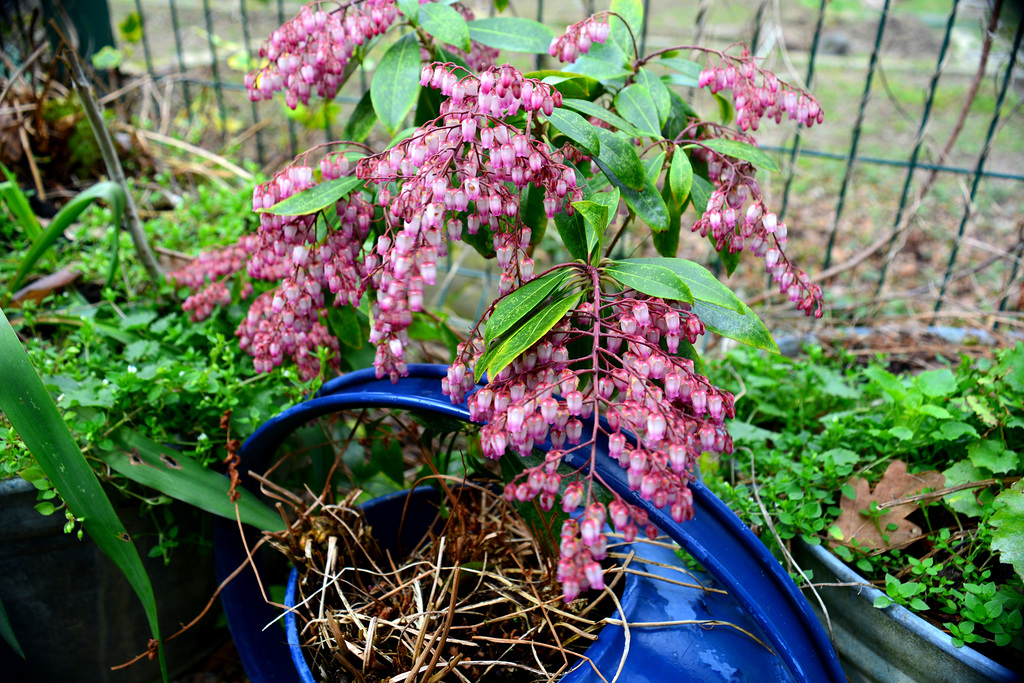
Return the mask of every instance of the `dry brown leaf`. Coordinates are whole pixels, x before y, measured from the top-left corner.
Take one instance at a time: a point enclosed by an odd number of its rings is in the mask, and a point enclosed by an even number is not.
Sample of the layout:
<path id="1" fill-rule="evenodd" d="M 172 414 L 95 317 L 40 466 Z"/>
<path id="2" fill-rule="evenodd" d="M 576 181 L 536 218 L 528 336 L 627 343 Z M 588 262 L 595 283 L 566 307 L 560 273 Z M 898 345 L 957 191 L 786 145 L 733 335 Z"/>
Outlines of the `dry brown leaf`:
<path id="1" fill-rule="evenodd" d="M 883 477 L 872 491 L 867 480 L 863 478 L 852 478 L 846 483 L 854 488 L 857 496 L 854 500 L 842 495 L 840 506 L 842 511 L 836 523 L 843 535 L 843 545 L 856 540 L 861 548 L 869 549 L 895 548 L 907 545 L 920 537 L 922 529 L 905 518 L 920 506 L 916 503 L 908 503 L 887 509 L 875 522 L 869 514 L 872 502 L 882 504 L 901 499 L 919 492 L 924 488 L 938 489 L 944 487 L 945 479 L 941 473 L 932 470 L 908 475 L 906 462 L 896 460 L 889 465 Z M 898 527 L 891 532 L 886 529 L 892 523 Z M 833 547 L 840 543 L 831 541 Z M 888 544 L 883 536 L 888 536 Z"/>
<path id="2" fill-rule="evenodd" d="M 33 282 L 18 290 L 11 298 L 12 307 L 26 300 L 40 301 L 55 290 L 63 289 L 81 277 L 81 272 L 65 268 Z"/>

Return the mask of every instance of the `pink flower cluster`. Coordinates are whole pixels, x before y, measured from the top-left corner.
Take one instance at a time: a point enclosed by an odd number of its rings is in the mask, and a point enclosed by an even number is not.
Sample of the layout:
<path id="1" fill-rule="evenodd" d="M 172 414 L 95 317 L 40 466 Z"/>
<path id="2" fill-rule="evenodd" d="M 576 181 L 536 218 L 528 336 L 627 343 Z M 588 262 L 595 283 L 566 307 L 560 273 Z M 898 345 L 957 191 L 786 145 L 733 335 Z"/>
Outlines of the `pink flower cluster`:
<path id="1" fill-rule="evenodd" d="M 298 15 L 276 30 L 260 48 L 260 56 L 268 59 L 270 64 L 245 76 L 245 86 L 252 101 L 269 100 L 276 91 L 286 90 L 286 104 L 294 110 L 299 103 L 308 104 L 310 97 L 314 92 L 321 97 L 332 98 L 337 94 L 345 68 L 356 49 L 372 38 L 385 32 L 399 15 L 394 0 L 362 0 L 362 2 L 344 5 L 338 10 L 326 12 L 319 8 L 320 3 L 304 6 Z"/>
<path id="2" fill-rule="evenodd" d="M 373 213 L 373 205 L 357 192 L 335 204 L 339 223 L 323 240 L 317 240 L 316 215 L 282 216 L 261 212 L 258 232 L 228 248 L 204 255 L 184 269 L 168 275 L 169 280 L 196 290 L 206 282 L 210 283 L 187 300 L 184 306 L 196 320 L 208 317 L 214 305 L 230 303 L 231 299 L 225 280 L 245 266 L 251 279 L 281 282 L 278 287 L 257 297 L 236 333 L 240 340 L 240 347 L 252 355 L 256 372 L 268 372 L 289 357 L 295 358 L 301 378 L 309 380 L 321 371 L 316 353 L 317 347 L 327 347 L 336 352 L 339 345 L 319 319 L 325 305 L 325 291 L 335 295 L 334 304 L 357 305 L 365 288 L 361 246 L 368 235 Z M 269 181 L 255 188 L 253 194 L 253 210 L 266 209 L 315 185 L 313 169 L 307 166 L 292 166 L 277 174 Z M 352 170 L 347 156 L 335 153 L 325 155 L 320 163 L 322 181 L 348 176 Z M 242 295 L 247 296 L 253 291 L 251 283 L 245 282 Z"/>
<path id="3" fill-rule="evenodd" d="M 208 318 L 216 306 L 231 304 L 232 296 L 224 280 L 239 272 L 245 265 L 248 260 L 253 238 L 247 237 L 232 245 L 223 248 L 200 253 L 198 257 L 185 267 L 167 274 L 166 279 L 177 286 L 191 289 L 194 293 L 187 298 L 181 307 L 189 313 L 192 320 L 197 322 Z M 246 283 L 243 287 L 242 293 L 243 299 L 252 292 L 252 284 Z"/>
<path id="4" fill-rule="evenodd" d="M 781 122 L 784 113 L 788 113 L 790 119 L 795 120 L 809 127 L 823 122 L 824 114 L 815 99 L 805 92 L 796 92 L 788 85 L 779 81 L 775 75 L 756 66 L 754 58 L 745 49 L 743 55 L 738 59 L 726 56 L 718 67 L 710 65 L 699 74 L 698 87 L 707 87 L 713 94 L 725 89 L 731 90 L 737 115 L 737 123 L 742 130 L 757 130 L 762 117 Z"/>
<path id="5" fill-rule="evenodd" d="M 717 389 L 695 371 L 692 361 L 676 356 L 683 339 L 693 344 L 705 329 L 686 304 L 647 297 L 629 290 L 600 305 L 600 315 L 595 316 L 592 302 L 582 304 L 548 334 L 467 399 L 472 420 L 485 423 L 480 432 L 483 454 L 496 460 L 509 451 L 528 455 L 534 446 L 549 440 L 551 446 L 544 464 L 528 469 L 506 487 L 506 498 L 522 501 L 537 500 L 542 509 L 551 509 L 563 480 L 557 468 L 568 451 L 592 447 L 599 433 L 607 438 L 609 455 L 627 470 L 629 487 L 680 522 L 692 517 L 692 497 L 688 488 L 688 473 L 702 451 L 732 452 L 732 442 L 724 426 L 724 418 L 734 416 L 733 396 Z M 562 497 L 563 510 L 570 511 L 587 502 L 587 518 L 569 534 L 563 529 L 562 561 L 559 570 L 567 602 L 582 588 L 598 585 L 591 563 L 599 561 L 608 541 L 603 536 L 604 510 L 600 504 L 584 500 L 580 480 L 570 483 Z M 478 342 L 463 345 L 441 386 L 454 402 L 461 401 L 472 387 L 473 369 L 483 348 Z M 649 535 L 658 534 L 642 510 L 617 499 L 607 510 L 613 527 L 629 542 L 642 530 Z M 592 355 L 572 359 L 568 349 L 579 339 Z M 584 422 L 595 417 L 605 418 L 584 435 Z"/>
<path id="6" fill-rule="evenodd" d="M 744 249 L 765 260 L 766 268 L 780 288 L 780 293 L 784 295 L 808 316 L 822 317 L 822 290 L 817 284 L 811 283 L 808 275 L 794 266 L 785 256 L 788 228 L 775 214 L 766 209 L 756 178 L 756 170 L 750 163 L 728 157 L 704 148 L 694 154 L 707 162 L 710 178 L 715 186 L 705 212 L 690 229 L 704 236 L 711 235 L 718 250 L 727 250 L 731 255 Z M 754 139 L 745 136 L 743 141 L 754 144 Z"/>
<path id="7" fill-rule="evenodd" d="M 562 62 L 575 62 L 578 57 L 588 53 L 593 43 L 606 43 L 610 30 L 609 24 L 599 22 L 594 15 L 581 22 L 568 26 L 564 34 L 553 39 L 548 51 L 550 56 Z"/>
<path id="8" fill-rule="evenodd" d="M 441 90 L 448 98 L 442 105 L 440 119 L 422 126 L 414 135 L 386 152 L 360 160 L 356 175 L 379 187 L 378 202 L 384 209 L 386 228 L 364 264 L 377 298 L 372 307 L 371 341 L 377 345 L 376 374 L 396 379 L 407 371 L 404 354 L 413 313 L 423 309 L 423 286 L 435 284 L 437 259 L 447 255 L 447 240 L 461 240 L 464 230 L 470 234 L 489 230 L 502 272 L 502 291 L 533 278 L 533 260 L 526 254 L 531 232 L 520 220 L 520 194 L 529 185 L 545 192 L 544 206 L 549 218 L 581 197 L 573 170 L 562 163 L 562 154 L 549 151 L 544 143 L 497 118 L 516 114 L 519 110 L 551 112 L 560 102 L 560 95 L 548 85 L 526 77 L 510 66 L 492 67 L 478 76 L 460 77 L 447 63 L 424 66 L 421 83 Z"/>

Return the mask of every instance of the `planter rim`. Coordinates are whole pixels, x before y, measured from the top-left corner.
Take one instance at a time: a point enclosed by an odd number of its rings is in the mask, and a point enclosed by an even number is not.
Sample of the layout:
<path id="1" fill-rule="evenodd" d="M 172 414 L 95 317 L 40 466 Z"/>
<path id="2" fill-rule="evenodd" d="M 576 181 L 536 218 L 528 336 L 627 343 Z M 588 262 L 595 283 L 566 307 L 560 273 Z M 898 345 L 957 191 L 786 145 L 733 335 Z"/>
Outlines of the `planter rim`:
<path id="1" fill-rule="evenodd" d="M 877 597 L 885 595 L 881 590 L 870 586 L 858 586 L 858 596 L 871 609 L 876 609 L 885 616 L 936 648 L 964 663 L 993 681 L 1012 683 L 1020 678 L 1010 670 L 966 645 L 958 649 L 954 644 L 950 636 L 903 606 L 894 603 L 885 608 L 874 608 L 873 603 Z M 837 576 L 844 583 L 868 584 L 868 580 L 849 567 L 823 545 L 812 545 L 801 539 L 797 539 L 805 550 Z"/>

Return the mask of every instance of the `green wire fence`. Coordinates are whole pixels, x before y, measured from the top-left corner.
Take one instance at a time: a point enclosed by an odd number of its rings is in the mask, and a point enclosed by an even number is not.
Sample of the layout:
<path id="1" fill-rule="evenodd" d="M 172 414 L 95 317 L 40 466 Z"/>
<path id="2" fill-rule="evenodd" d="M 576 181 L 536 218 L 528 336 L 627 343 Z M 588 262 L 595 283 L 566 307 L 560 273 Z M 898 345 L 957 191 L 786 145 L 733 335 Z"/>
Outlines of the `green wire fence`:
<path id="1" fill-rule="evenodd" d="M 993 0 L 920 0 L 910 3 L 875 0 L 854 3 L 825 0 L 737 0 L 727 3 L 693 0 L 657 3 L 644 0 L 646 18 L 638 42 L 647 51 L 684 43 L 720 47 L 742 41 L 784 80 L 806 86 L 824 102 L 826 125 L 807 131 L 794 125 L 762 126 L 763 146 L 777 155 L 784 174 L 765 183 L 770 201 L 790 225 L 793 245 L 812 245 L 795 259 L 830 289 L 833 309 L 855 317 L 883 313 L 947 316 L 991 314 L 993 322 L 1011 320 L 1024 299 L 1020 265 L 1024 227 L 1024 145 L 1018 53 L 1023 25 L 1014 14 L 1016 3 Z M 329 108 L 317 115 L 283 120 L 279 103 L 249 103 L 241 86 L 244 71 L 256 62 L 259 43 L 302 5 L 291 0 L 84 0 L 107 4 L 114 27 L 134 12 L 141 21 L 141 35 L 128 64 L 150 75 L 155 89 L 168 88 L 186 115 L 180 126 L 188 132 L 207 121 L 206 145 L 236 144 L 230 154 L 246 156 L 270 170 L 314 141 L 333 139 L 372 76 L 373 64 L 368 62 Z M 513 2 L 505 12 L 532 17 L 558 29 L 608 5 L 604 2 Z M 519 56 L 524 68 L 552 66 L 547 58 Z M 466 3 L 480 15 L 489 11 L 490 2 Z M 706 109 L 716 106 L 701 93 L 691 93 Z"/>

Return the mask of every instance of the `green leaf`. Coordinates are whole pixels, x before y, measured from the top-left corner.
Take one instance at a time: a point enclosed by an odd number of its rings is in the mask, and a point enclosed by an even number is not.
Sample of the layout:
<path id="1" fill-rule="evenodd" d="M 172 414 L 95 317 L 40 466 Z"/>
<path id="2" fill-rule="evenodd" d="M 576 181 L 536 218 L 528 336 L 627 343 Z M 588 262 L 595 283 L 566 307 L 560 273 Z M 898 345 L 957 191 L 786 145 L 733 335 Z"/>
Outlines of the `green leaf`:
<path id="1" fill-rule="evenodd" d="M 966 423 L 957 421 L 943 423 L 939 429 L 938 432 L 943 440 L 954 441 L 964 436 L 968 436 L 975 439 L 980 437 L 974 427 Z"/>
<path id="2" fill-rule="evenodd" d="M 415 33 L 409 33 L 401 38 L 390 47 L 382 57 L 371 82 L 371 99 L 379 120 L 392 136 L 398 131 L 405 118 L 417 101 L 419 93 L 420 63 L 420 49 Z"/>
<path id="3" fill-rule="evenodd" d="M 550 331 L 565 315 L 570 309 L 574 308 L 583 295 L 582 291 L 553 301 L 519 327 L 505 339 L 497 342 L 497 349 L 485 364 L 483 356 L 477 364 L 475 373 L 478 381 L 486 371 L 490 376 L 496 375 Z"/>
<path id="4" fill-rule="evenodd" d="M 3 605 L 2 601 L 0 601 L 0 635 L 8 644 L 15 653 L 23 659 L 27 658 L 17 639 Z"/>
<path id="5" fill-rule="evenodd" d="M 356 188 L 366 182 L 354 176 L 349 176 L 317 184 L 303 191 L 293 195 L 270 207 L 258 211 L 280 216 L 297 216 L 313 214 L 333 205 Z"/>
<path id="6" fill-rule="evenodd" d="M 956 391 L 958 387 L 958 383 L 954 375 L 950 369 L 946 368 L 932 370 L 924 372 L 917 376 L 916 381 L 922 392 L 927 396 L 933 398 L 939 398 L 953 395 Z"/>
<path id="7" fill-rule="evenodd" d="M 617 188 L 613 188 L 609 191 L 595 192 L 588 197 L 588 200 L 604 207 L 608 212 L 608 218 L 602 227 L 599 223 L 595 225 L 597 235 L 597 243 L 591 247 L 591 254 L 592 260 L 599 257 L 601 246 L 603 244 L 605 232 L 610 224 L 614 221 L 618 208 L 621 197 L 621 191 Z"/>
<path id="8" fill-rule="evenodd" d="M 701 64 L 688 60 L 676 57 L 661 57 L 657 63 L 676 71 L 688 78 L 685 87 L 697 87 L 700 74 L 704 68 Z"/>
<path id="9" fill-rule="evenodd" d="M 18 185 L 16 179 L 4 165 L 0 163 L 0 169 L 8 180 L 0 184 L 0 195 L 17 221 L 22 230 L 26 232 L 31 240 L 35 240 L 42 234 L 43 229 L 31 207 L 27 197 Z"/>
<path id="10" fill-rule="evenodd" d="M 207 512 L 232 520 L 236 519 L 235 506 L 229 499 L 230 479 L 200 464 L 191 455 L 173 450 L 152 441 L 131 429 L 123 426 L 115 430 L 110 437 L 117 448 L 97 452 L 97 457 L 124 477 Z M 239 488 L 238 512 L 243 522 L 261 530 L 278 531 L 284 528 L 284 522 L 277 513 L 244 488 Z"/>
<path id="11" fill-rule="evenodd" d="M 1001 561 L 1012 566 L 1018 576 L 1024 579 L 1024 480 L 1020 480 L 998 495 L 995 500 L 997 510 L 988 521 L 993 528 L 991 547 L 993 551 L 999 552 Z"/>
<path id="12" fill-rule="evenodd" d="M 578 212 L 570 216 L 563 212 L 558 212 L 554 218 L 556 227 L 564 245 L 574 259 L 587 262 L 589 258 L 587 227 L 583 218 Z"/>
<path id="13" fill-rule="evenodd" d="M 555 35 L 551 29 L 540 23 L 529 19 L 517 17 L 488 17 L 467 22 L 471 39 L 486 46 L 508 51 L 541 54 L 546 54 Z"/>
<path id="14" fill-rule="evenodd" d="M 655 233 L 669 230 L 669 210 L 652 179 L 646 176 L 644 189 L 639 192 L 623 184 L 613 175 L 609 175 L 609 170 L 599 158 L 595 158 L 595 162 L 598 166 L 619 189 L 623 198 L 627 204 Z"/>
<path id="15" fill-rule="evenodd" d="M 771 335 L 761 320 L 746 305 L 741 303 L 741 311 L 735 311 L 698 300 L 695 295 L 693 311 L 709 331 L 738 342 L 774 353 L 779 353 L 779 349 Z"/>
<path id="16" fill-rule="evenodd" d="M 105 45 L 91 57 L 92 66 L 97 70 L 102 71 L 114 70 L 120 67 L 124 60 L 124 54 L 119 50 L 108 45 Z"/>
<path id="17" fill-rule="evenodd" d="M 113 214 L 115 228 L 119 229 L 121 218 L 123 214 L 126 200 L 121 186 L 111 181 L 103 181 L 80 193 L 61 208 L 44 231 L 35 240 L 22 258 L 15 275 L 9 282 L 5 300 L 18 289 L 37 262 L 50 247 L 79 216 L 85 209 L 98 199 L 102 199 L 108 203 Z"/>
<path id="18" fill-rule="evenodd" d="M 945 478 L 946 487 L 951 488 L 964 484 L 983 480 L 989 477 L 989 473 L 973 465 L 965 459 L 957 462 L 952 466 L 942 472 Z M 975 489 L 967 489 L 948 494 L 943 498 L 944 502 L 957 512 L 974 517 L 981 517 L 984 513 L 984 509 L 978 503 Z"/>
<path id="19" fill-rule="evenodd" d="M 698 216 L 702 216 L 706 212 L 708 203 L 714 190 L 714 186 L 709 181 L 702 177 L 696 174 L 693 176 L 690 194 L 690 200 Z"/>
<path id="20" fill-rule="evenodd" d="M 546 117 L 557 130 L 576 143 L 586 152 L 595 157 L 601 153 L 601 144 L 594 126 L 590 124 L 581 116 L 575 112 L 564 108 L 555 108 L 550 116 Z"/>
<path id="21" fill-rule="evenodd" d="M 128 14 L 118 25 L 119 32 L 122 39 L 130 43 L 138 43 L 143 37 L 143 31 L 142 18 L 137 10 Z"/>
<path id="22" fill-rule="evenodd" d="M 747 161 L 754 165 L 776 173 L 780 170 L 776 162 L 763 151 L 747 143 L 739 141 L 726 139 L 710 139 L 700 143 L 706 148 L 727 156 Z"/>
<path id="23" fill-rule="evenodd" d="M 671 110 L 671 98 L 668 89 L 661 80 L 647 69 L 641 68 L 637 74 L 635 82 L 645 87 L 650 94 L 653 103 L 657 112 L 659 124 L 655 132 L 657 133 L 667 121 Z"/>
<path id="24" fill-rule="evenodd" d="M 731 125 L 733 122 L 735 117 L 735 113 L 732 101 L 719 93 L 714 93 L 713 97 L 719 106 L 719 116 L 721 123 L 727 126 Z"/>
<path id="25" fill-rule="evenodd" d="M 594 129 L 600 139 L 601 149 L 601 154 L 595 158 L 611 181 L 636 191 L 645 190 L 645 173 L 635 147 L 630 139 L 602 128 L 596 127 Z"/>
<path id="26" fill-rule="evenodd" d="M 686 129 L 691 119 L 697 118 L 697 114 L 689 104 L 679 94 L 670 89 L 670 112 L 668 118 L 662 128 L 662 137 L 671 140 L 676 140 L 679 135 Z"/>
<path id="27" fill-rule="evenodd" d="M 745 307 L 732 291 L 720 282 L 712 273 L 702 266 L 689 260 L 676 258 L 635 258 L 624 261 L 632 263 L 644 263 L 664 266 L 677 274 L 689 288 L 695 301 L 725 309 L 737 313 L 742 312 Z"/>
<path id="28" fill-rule="evenodd" d="M 661 127 L 657 110 L 652 99 L 650 91 L 643 85 L 635 83 L 618 92 L 614 101 L 614 105 L 618 114 L 636 126 L 646 137 L 657 137 Z"/>
<path id="29" fill-rule="evenodd" d="M 571 204 L 583 219 L 585 228 L 585 247 L 588 260 L 600 242 L 601 237 L 604 233 L 613 215 L 605 205 L 591 200 L 582 200 Z"/>
<path id="30" fill-rule="evenodd" d="M 343 128 L 342 135 L 343 140 L 355 142 L 364 142 L 377 122 L 377 116 L 373 106 L 371 92 L 366 90 Z"/>
<path id="31" fill-rule="evenodd" d="M 159 641 L 160 635 L 153 589 L 136 548 L 119 519 L 92 469 L 82 454 L 4 314 L 0 310 L 0 365 L 3 369 L 3 380 L 0 384 L 0 408 L 19 435 L 73 514 L 83 520 L 81 525 L 103 553 L 107 555 L 123 573 L 142 603 L 154 638 Z M 158 649 L 162 679 L 168 680 L 163 648 Z"/>
<path id="32" fill-rule="evenodd" d="M 634 45 L 634 37 L 638 42 L 643 24 L 644 16 L 644 8 L 642 0 L 612 0 L 610 10 L 620 16 L 609 16 L 608 20 L 610 24 L 610 39 L 622 49 L 625 54 L 639 56 L 634 54 L 639 47 Z"/>
<path id="33" fill-rule="evenodd" d="M 531 228 L 532 232 L 531 239 L 531 244 L 538 244 L 546 232 L 548 220 L 543 204 L 544 196 L 544 190 L 528 184 L 524 191 L 521 201 L 520 210 L 520 216 L 524 224 Z"/>
<path id="34" fill-rule="evenodd" d="M 418 24 L 419 18 L 420 4 L 418 0 L 397 0 L 396 4 L 403 15 L 412 22 Z"/>
<path id="35" fill-rule="evenodd" d="M 450 6 L 439 3 L 428 3 L 419 6 L 419 24 L 427 33 L 444 43 L 452 45 L 466 52 L 470 52 L 470 32 L 466 21 L 459 12 Z"/>
<path id="36" fill-rule="evenodd" d="M 911 439 L 915 433 L 910 429 L 904 426 L 897 426 L 889 429 L 888 432 L 899 440 L 904 441 Z"/>
<path id="37" fill-rule="evenodd" d="M 688 157 L 682 149 L 676 149 L 670 164 L 669 177 L 669 183 L 673 197 L 677 203 L 681 205 L 689 197 L 694 177 L 693 170 Z"/>
<path id="38" fill-rule="evenodd" d="M 603 91 L 603 86 L 599 81 L 591 77 L 566 71 L 554 70 L 539 70 L 522 74 L 526 78 L 537 79 L 554 86 L 556 90 L 562 94 L 563 98 L 573 98 L 590 100 Z"/>
<path id="39" fill-rule="evenodd" d="M 985 423 L 991 427 L 997 427 L 998 421 L 987 402 L 981 397 L 972 394 L 965 397 L 966 402 L 975 415 Z"/>
<path id="40" fill-rule="evenodd" d="M 664 183 L 661 193 L 662 198 L 666 205 L 669 214 L 668 229 L 660 232 L 652 232 L 652 241 L 659 255 L 670 258 L 675 257 L 678 251 L 681 228 L 681 221 L 683 205 L 672 196 L 670 183 Z"/>
<path id="41" fill-rule="evenodd" d="M 546 299 L 569 278 L 574 269 L 569 268 L 558 268 L 515 289 L 499 301 L 485 327 L 485 343 L 490 344 L 493 340 L 502 335 L 535 309 L 540 303 Z"/>
<path id="42" fill-rule="evenodd" d="M 644 294 L 665 299 L 693 303 L 693 296 L 685 282 L 672 270 L 661 265 L 649 263 L 639 263 L 628 261 L 616 261 L 605 268 L 605 272 L 622 284 Z"/>
<path id="43" fill-rule="evenodd" d="M 906 390 L 899 378 L 880 367 L 873 365 L 868 367 L 863 373 L 867 377 L 877 383 L 895 402 L 899 403 L 906 395 Z"/>
<path id="44" fill-rule="evenodd" d="M 1006 474 L 1016 469 L 1019 463 L 1017 453 L 1008 449 L 1002 437 L 991 437 L 983 441 L 970 444 L 967 449 L 968 457 L 973 465 L 980 468 L 984 468 L 996 474 Z"/>
<path id="45" fill-rule="evenodd" d="M 563 99 L 563 107 L 572 109 L 586 115 L 608 123 L 623 132 L 633 137 L 640 137 L 642 134 L 635 126 L 619 116 L 609 111 L 603 107 L 587 100 L 577 99 Z"/>

